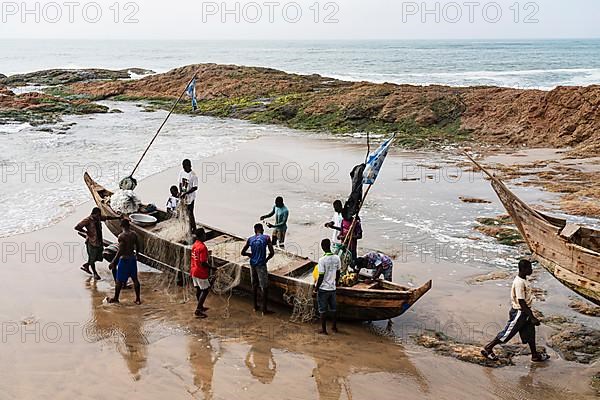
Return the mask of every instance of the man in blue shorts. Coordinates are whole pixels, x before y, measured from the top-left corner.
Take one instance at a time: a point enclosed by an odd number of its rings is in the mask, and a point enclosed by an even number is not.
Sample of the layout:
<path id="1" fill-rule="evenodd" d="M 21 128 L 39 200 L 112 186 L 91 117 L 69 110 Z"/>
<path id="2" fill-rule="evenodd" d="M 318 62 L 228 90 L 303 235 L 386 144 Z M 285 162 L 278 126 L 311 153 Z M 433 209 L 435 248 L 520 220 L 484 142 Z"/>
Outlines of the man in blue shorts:
<path id="1" fill-rule="evenodd" d="M 137 276 L 137 260 L 136 255 L 139 248 L 136 233 L 130 230 L 130 221 L 124 218 L 121 222 L 122 233 L 118 237 L 118 250 L 113 261 L 109 264 L 109 269 L 113 270 L 116 266 L 117 270 L 115 289 L 115 294 L 113 298 L 108 300 L 109 303 L 118 303 L 121 289 L 127 282 L 130 277 L 133 280 L 136 297 L 135 303 L 139 305 L 141 302 L 140 296 L 141 286 Z"/>
<path id="2" fill-rule="evenodd" d="M 254 307 L 255 311 L 259 311 L 258 302 L 258 289 L 260 286 L 262 301 L 262 310 L 263 314 L 269 314 L 273 312 L 267 310 L 268 288 L 268 276 L 267 263 L 274 255 L 274 250 L 273 245 L 269 236 L 264 234 L 264 226 L 259 223 L 254 226 L 255 235 L 249 238 L 241 251 L 241 255 L 250 258 L 251 279 L 253 292 Z M 267 256 L 267 247 L 270 253 Z M 251 249 L 251 253 L 248 253 L 248 249 Z"/>
<path id="3" fill-rule="evenodd" d="M 529 260 L 521 259 L 518 265 L 518 274 L 513 281 L 511 289 L 511 308 L 509 312 L 509 320 L 505 328 L 489 343 L 481 350 L 481 354 L 488 359 L 494 361 L 498 361 L 498 356 L 494 353 L 493 349 L 496 345 L 508 343 L 518 332 L 523 344 L 528 344 L 531 352 L 531 360 L 534 362 L 543 362 L 548 360 L 549 356 L 545 353 L 537 351 L 535 335 L 535 327 L 540 325 L 540 321 L 535 316 L 532 311 L 531 307 L 533 299 L 533 293 L 527 279 L 532 273 L 532 265 Z"/>

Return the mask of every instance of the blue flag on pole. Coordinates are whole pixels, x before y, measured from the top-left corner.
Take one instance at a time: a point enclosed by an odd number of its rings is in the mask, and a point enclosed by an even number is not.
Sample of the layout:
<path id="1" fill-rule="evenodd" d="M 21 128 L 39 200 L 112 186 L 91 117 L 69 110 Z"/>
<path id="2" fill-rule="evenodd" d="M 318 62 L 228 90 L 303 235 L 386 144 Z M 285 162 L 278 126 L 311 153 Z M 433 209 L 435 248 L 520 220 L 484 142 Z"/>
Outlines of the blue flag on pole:
<path id="1" fill-rule="evenodd" d="M 363 174 L 363 184 L 373 184 L 376 179 L 390 147 L 395 136 L 395 135 L 388 139 L 380 145 L 378 149 L 369 155 L 366 164 Z"/>
<path id="2" fill-rule="evenodd" d="M 197 109 L 196 91 L 195 88 L 196 79 L 194 77 L 190 83 L 187 88 L 186 91 L 187 96 L 191 98 L 193 111 L 196 111 Z"/>

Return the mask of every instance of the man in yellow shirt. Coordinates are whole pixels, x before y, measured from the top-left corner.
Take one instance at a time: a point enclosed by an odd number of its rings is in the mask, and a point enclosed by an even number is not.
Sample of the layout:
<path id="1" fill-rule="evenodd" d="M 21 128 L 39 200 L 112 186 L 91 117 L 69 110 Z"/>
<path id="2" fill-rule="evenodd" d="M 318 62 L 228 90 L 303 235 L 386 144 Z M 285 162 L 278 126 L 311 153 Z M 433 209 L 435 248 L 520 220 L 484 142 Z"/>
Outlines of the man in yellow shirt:
<path id="1" fill-rule="evenodd" d="M 539 326 L 540 322 L 534 315 L 531 310 L 531 305 L 533 297 L 527 278 L 532 274 L 532 265 L 530 261 L 526 260 L 520 260 L 518 267 L 519 271 L 513 282 L 511 289 L 511 309 L 509 312 L 509 320 L 505 328 L 489 343 L 481 350 L 481 354 L 488 359 L 494 361 L 498 360 L 497 355 L 492 350 L 497 344 L 506 343 L 518 333 L 519 333 L 522 343 L 530 346 L 532 361 L 537 362 L 545 361 L 549 359 L 548 355 L 544 353 L 538 353 L 535 344 L 535 326 Z"/>

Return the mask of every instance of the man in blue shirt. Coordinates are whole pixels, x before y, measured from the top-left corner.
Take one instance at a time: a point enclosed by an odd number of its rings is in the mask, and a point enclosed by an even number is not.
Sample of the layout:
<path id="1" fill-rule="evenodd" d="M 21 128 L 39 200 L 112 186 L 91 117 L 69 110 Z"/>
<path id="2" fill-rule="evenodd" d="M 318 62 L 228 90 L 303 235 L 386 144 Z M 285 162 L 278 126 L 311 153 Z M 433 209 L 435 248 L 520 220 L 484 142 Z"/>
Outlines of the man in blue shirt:
<path id="1" fill-rule="evenodd" d="M 267 310 L 268 288 L 268 276 L 267 263 L 274 255 L 274 250 L 273 245 L 269 236 L 264 234 L 264 230 L 263 225 L 259 223 L 254 226 L 255 235 L 249 238 L 241 251 L 241 255 L 250 258 L 251 280 L 253 292 L 254 308 L 257 312 L 259 310 L 258 303 L 258 288 L 260 287 L 261 291 L 262 305 L 262 309 L 263 315 L 273 313 Z M 247 253 L 249 248 L 252 253 Z M 267 256 L 267 247 L 269 251 Z"/>
<path id="2" fill-rule="evenodd" d="M 267 223 L 268 228 L 273 228 L 272 235 L 274 245 L 279 245 L 283 249 L 287 230 L 287 222 L 289 214 L 288 208 L 284 204 L 283 198 L 279 195 L 275 200 L 275 205 L 270 213 L 262 216 L 259 218 L 262 220 L 275 216 L 275 224 Z"/>

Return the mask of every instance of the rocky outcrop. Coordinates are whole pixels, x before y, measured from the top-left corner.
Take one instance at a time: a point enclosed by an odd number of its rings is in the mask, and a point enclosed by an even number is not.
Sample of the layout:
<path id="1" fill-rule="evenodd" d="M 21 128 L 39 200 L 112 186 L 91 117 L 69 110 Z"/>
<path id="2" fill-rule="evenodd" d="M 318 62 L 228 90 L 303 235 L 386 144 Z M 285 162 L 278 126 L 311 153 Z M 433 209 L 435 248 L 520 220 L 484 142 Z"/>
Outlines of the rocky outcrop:
<path id="1" fill-rule="evenodd" d="M 141 75 L 146 75 L 154 72 L 149 70 L 138 68 L 132 68 L 120 70 L 94 69 L 53 69 L 33 72 L 29 73 L 12 75 L 8 77 L 0 74 L 0 83 L 9 86 L 40 85 L 47 85 L 49 86 L 66 84 L 85 81 L 99 80 L 128 79 L 132 77 L 132 74 Z"/>
<path id="2" fill-rule="evenodd" d="M 557 147 L 555 148 L 574 147 L 577 153 L 585 155 L 596 155 L 600 153 L 600 85 L 586 87 L 559 87 L 551 91 L 525 90 L 498 88 L 476 88 L 465 90 L 463 97 L 467 108 L 461 119 L 461 127 L 475 133 L 475 138 L 490 143 L 505 143 L 516 145 Z"/>
<path id="3" fill-rule="evenodd" d="M 57 122 L 61 120 L 61 116 L 67 114 L 79 114 L 102 113 L 107 112 L 108 108 L 102 105 L 96 104 L 84 99 L 70 100 L 46 94 L 34 92 L 16 95 L 5 86 L 0 85 L 0 123 L 11 121 L 22 122 L 28 122 L 34 125 Z"/>
<path id="4" fill-rule="evenodd" d="M 134 81 L 117 81 L 77 83 L 69 87 L 70 92 L 84 94 L 92 98 L 143 99 L 168 102 L 177 96 L 196 70 L 200 112 L 204 114 L 249 119 L 257 122 L 282 124 L 301 129 L 314 129 L 341 132 L 364 130 L 379 132 L 397 132 L 398 140 L 404 144 L 417 146 L 438 141 L 460 141 L 469 137 L 480 143 L 525 146 L 573 147 L 577 155 L 590 155 L 600 151 L 600 115 L 597 111 L 600 104 L 600 86 L 580 87 L 560 87 L 548 92 L 491 87 L 456 88 L 443 86 L 420 86 L 341 81 L 316 75 L 303 75 L 289 74 L 272 69 L 209 64 L 187 66 Z"/>
<path id="5" fill-rule="evenodd" d="M 420 147 L 468 141 L 478 144 L 494 144 L 514 146 L 573 148 L 570 154 L 577 156 L 600 155 L 600 86 L 578 87 L 560 87 L 550 91 L 526 90 L 492 87 L 459 88 L 435 85 L 425 86 L 347 82 L 316 75 L 298 75 L 267 68 L 209 64 L 199 64 L 184 67 L 134 80 L 122 79 L 129 76 L 129 71 L 85 70 L 54 70 L 9 77 L 4 81 L 59 85 L 49 88 L 46 92 L 69 100 L 82 99 L 146 100 L 150 109 L 169 108 L 193 75 L 197 73 L 198 114 L 245 119 L 260 123 L 280 124 L 299 129 L 328 131 L 336 133 L 364 131 L 379 133 L 396 132 L 398 143 L 407 147 Z M 182 113 L 191 113 L 189 102 L 184 102 L 174 111 Z"/>

